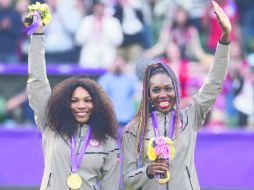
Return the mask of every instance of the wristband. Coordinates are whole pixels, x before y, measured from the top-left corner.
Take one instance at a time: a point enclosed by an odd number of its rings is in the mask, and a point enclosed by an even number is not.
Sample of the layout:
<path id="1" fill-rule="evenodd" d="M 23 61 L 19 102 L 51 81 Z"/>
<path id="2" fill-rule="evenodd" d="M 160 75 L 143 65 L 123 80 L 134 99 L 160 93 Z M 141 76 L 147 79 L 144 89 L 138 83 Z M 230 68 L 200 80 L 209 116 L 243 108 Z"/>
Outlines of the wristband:
<path id="1" fill-rule="evenodd" d="M 229 45 L 230 44 L 230 40 L 228 43 L 223 42 L 220 40 L 219 39 L 219 43 L 223 45 Z"/>
<path id="2" fill-rule="evenodd" d="M 34 33 L 31 35 L 44 35 L 43 31 L 42 33 Z"/>

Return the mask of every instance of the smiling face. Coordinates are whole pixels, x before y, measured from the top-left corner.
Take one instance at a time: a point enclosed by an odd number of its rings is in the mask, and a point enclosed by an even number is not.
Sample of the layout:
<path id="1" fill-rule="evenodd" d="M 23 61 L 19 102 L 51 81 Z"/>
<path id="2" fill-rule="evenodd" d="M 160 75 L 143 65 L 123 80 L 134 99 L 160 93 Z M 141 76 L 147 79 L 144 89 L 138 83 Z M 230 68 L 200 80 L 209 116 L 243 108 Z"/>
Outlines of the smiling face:
<path id="1" fill-rule="evenodd" d="M 91 95 L 88 92 L 88 91 L 81 87 L 77 87 L 73 93 L 71 99 L 70 108 L 72 113 L 78 123 L 82 124 L 87 123 L 90 118 L 91 115 L 93 110 L 93 104 Z"/>
<path id="2" fill-rule="evenodd" d="M 176 100 L 176 94 L 175 94 L 171 78 L 165 73 L 158 73 L 150 78 L 149 85 L 150 83 L 149 93 L 150 91 L 150 97 L 154 106 L 156 110 L 162 112 L 162 113 L 166 113 L 172 110 L 174 107 Z"/>

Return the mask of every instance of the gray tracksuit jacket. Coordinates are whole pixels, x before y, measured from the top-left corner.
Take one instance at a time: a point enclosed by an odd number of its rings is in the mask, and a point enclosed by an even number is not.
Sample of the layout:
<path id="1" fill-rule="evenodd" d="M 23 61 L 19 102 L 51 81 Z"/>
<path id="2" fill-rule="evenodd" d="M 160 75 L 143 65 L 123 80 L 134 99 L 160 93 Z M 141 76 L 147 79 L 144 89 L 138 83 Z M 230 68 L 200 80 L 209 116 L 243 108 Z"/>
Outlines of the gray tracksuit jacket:
<path id="1" fill-rule="evenodd" d="M 136 148 L 137 123 L 133 121 L 127 126 L 123 136 L 123 176 L 125 189 L 132 190 L 199 190 L 200 188 L 194 162 L 194 152 L 196 143 L 197 131 L 204 123 L 206 114 L 211 108 L 217 96 L 221 91 L 223 82 L 226 76 L 228 70 L 230 45 L 223 45 L 218 43 L 215 55 L 214 63 L 212 64 L 207 77 L 203 85 L 193 97 L 194 103 L 185 109 L 180 111 L 181 127 L 178 136 L 174 136 L 173 139 L 176 148 L 175 157 L 173 161 L 169 163 L 169 170 L 171 174 L 171 178 L 169 182 L 162 185 L 157 183 L 155 179 L 149 179 L 146 173 L 146 169 L 150 162 L 146 154 L 144 166 L 140 168 L 137 167 L 138 155 Z M 166 134 L 169 129 L 169 122 L 171 117 L 171 113 L 164 114 L 159 112 L 157 112 L 158 127 L 160 131 L 160 134 Z M 154 136 L 151 118 L 149 118 L 147 134 L 145 141 L 145 154 L 147 151 L 147 144 L 149 139 Z"/>
<path id="2" fill-rule="evenodd" d="M 28 80 L 27 84 L 28 88 L 29 100 L 30 105 L 34 111 L 36 123 L 38 126 L 42 134 L 42 145 L 44 156 L 44 165 L 45 165 L 43 177 L 40 190 L 69 190 L 66 183 L 67 178 L 70 173 L 71 164 L 70 151 L 70 143 L 68 139 L 59 135 L 58 135 L 47 127 L 45 127 L 46 115 L 45 115 L 47 103 L 51 93 L 50 85 L 46 73 L 45 53 L 44 42 L 44 35 L 33 35 L 31 38 L 31 42 L 29 50 L 28 72 L 29 72 Z M 83 158 L 78 172 L 82 179 L 82 185 L 80 189 L 87 190 L 119 190 L 120 172 L 120 164 L 118 160 L 119 149 L 115 140 L 111 138 L 108 138 L 105 143 L 96 146 L 92 143 L 89 143 L 87 147 L 86 152 Z M 78 134 L 86 135 L 88 126 L 81 127 L 77 133 L 77 149 L 78 149 L 81 136 Z"/>

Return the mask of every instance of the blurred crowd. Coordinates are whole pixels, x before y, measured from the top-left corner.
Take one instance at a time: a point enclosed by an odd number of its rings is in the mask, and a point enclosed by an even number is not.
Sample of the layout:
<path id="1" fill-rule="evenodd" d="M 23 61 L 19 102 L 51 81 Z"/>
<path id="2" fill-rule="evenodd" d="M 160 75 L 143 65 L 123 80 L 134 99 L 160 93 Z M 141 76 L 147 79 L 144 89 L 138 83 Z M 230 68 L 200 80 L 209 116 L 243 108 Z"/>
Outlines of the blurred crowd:
<path id="1" fill-rule="evenodd" d="M 168 64 L 178 73 L 178 77 L 181 88 L 181 108 L 193 102 L 191 96 L 201 85 L 213 60 L 213 55 L 221 33 L 219 25 L 213 12 L 209 12 L 210 0 L 44 0 L 38 1 L 50 5 L 52 15 L 52 19 L 49 25 L 45 28 L 46 52 L 47 64 L 75 64 L 83 68 L 100 68 L 107 69 L 107 73 L 99 77 L 98 81 L 110 96 L 115 107 L 119 125 L 124 126 L 134 115 L 138 104 L 141 92 L 140 82 L 143 78 L 138 76 L 143 72 L 142 60 L 152 60 L 162 61 Z M 233 128 L 239 127 L 246 128 L 254 128 L 254 5 L 253 0 L 216 0 L 222 7 L 229 17 L 233 27 L 231 39 L 231 56 L 229 72 L 221 94 L 217 99 L 214 107 L 210 112 L 206 123 L 206 127 Z M 26 15 L 28 5 L 35 2 L 35 0 L 0 0 L 0 63 L 7 65 L 20 64 L 26 64 L 29 38 L 24 32 L 23 20 Z M 0 123 L 23 123 L 33 124 L 33 115 L 27 102 L 27 91 L 25 90 L 8 99 L 0 95 Z"/>

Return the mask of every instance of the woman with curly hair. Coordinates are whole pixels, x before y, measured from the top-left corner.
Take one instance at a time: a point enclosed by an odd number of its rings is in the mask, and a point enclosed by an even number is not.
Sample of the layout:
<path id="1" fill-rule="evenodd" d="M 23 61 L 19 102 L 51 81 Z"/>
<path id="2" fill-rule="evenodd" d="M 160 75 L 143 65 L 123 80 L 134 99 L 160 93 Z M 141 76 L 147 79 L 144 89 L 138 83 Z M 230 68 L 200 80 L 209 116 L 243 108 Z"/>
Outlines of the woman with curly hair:
<path id="1" fill-rule="evenodd" d="M 67 79 L 59 84 L 51 91 L 46 72 L 44 35 L 41 27 L 31 36 L 31 43 L 29 49 L 28 71 L 29 75 L 27 84 L 30 105 L 34 111 L 36 122 L 42 134 L 42 142 L 45 164 L 44 172 L 40 190 L 62 190 L 77 189 L 94 190 L 98 189 L 105 190 L 119 190 L 120 168 L 118 160 L 119 150 L 116 142 L 117 120 L 110 101 L 107 95 L 97 83 L 91 79 L 75 77 Z"/>
<path id="2" fill-rule="evenodd" d="M 219 7 L 217 3 L 212 2 L 214 10 L 222 30 L 222 35 L 217 46 L 214 62 L 211 66 L 206 81 L 199 91 L 193 97 L 193 104 L 182 110 L 179 109 L 179 90 L 178 81 L 175 73 L 169 66 L 162 63 L 152 64 L 146 67 L 143 83 L 143 91 L 141 104 L 137 113 L 133 120 L 127 125 L 123 137 L 123 175 L 124 185 L 126 189 L 152 190 L 156 189 L 165 190 L 199 190 L 200 188 L 194 162 L 194 153 L 197 134 L 197 130 L 202 127 L 207 113 L 211 108 L 217 96 L 221 91 L 223 82 L 227 73 L 229 61 L 230 37 L 231 25 L 224 11 Z"/>

